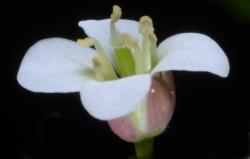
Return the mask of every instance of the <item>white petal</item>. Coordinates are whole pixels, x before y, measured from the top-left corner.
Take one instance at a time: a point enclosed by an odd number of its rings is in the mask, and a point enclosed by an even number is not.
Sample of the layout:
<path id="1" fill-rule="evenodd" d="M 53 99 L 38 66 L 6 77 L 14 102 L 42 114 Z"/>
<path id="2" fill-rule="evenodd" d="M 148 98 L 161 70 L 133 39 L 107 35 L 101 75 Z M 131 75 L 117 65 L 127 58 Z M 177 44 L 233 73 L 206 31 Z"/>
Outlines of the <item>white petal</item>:
<path id="1" fill-rule="evenodd" d="M 159 46 L 157 50 L 159 62 L 157 66 L 153 69 L 152 73 L 163 71 L 172 70 L 195 71 L 203 71 L 212 73 L 218 75 L 222 77 L 227 77 L 230 69 L 228 59 L 224 52 L 216 42 L 209 37 L 205 35 L 197 33 L 181 33 L 183 34 L 178 34 L 171 37 L 163 41 Z"/>
<path id="2" fill-rule="evenodd" d="M 88 82 L 80 91 L 81 97 L 82 102 L 86 110 L 94 117 L 101 120 L 109 120 L 117 118 L 128 114 L 134 110 L 138 106 L 139 106 L 149 90 L 151 83 L 151 79 L 150 75 L 139 75 L 135 76 L 124 78 L 117 80 L 105 82 L 104 83 L 93 81 Z"/>
<path id="3" fill-rule="evenodd" d="M 96 52 L 93 49 L 80 47 L 76 42 L 69 40 L 61 38 L 48 38 L 40 41 L 33 45 L 27 52 L 24 57 L 19 70 L 17 78 L 19 83 L 25 88 L 31 91 L 36 92 L 48 92 L 46 93 L 59 92 L 63 93 L 66 92 L 74 92 L 79 91 L 81 86 L 88 80 L 94 77 L 92 70 L 92 65 L 91 61 Z"/>
<path id="4" fill-rule="evenodd" d="M 88 36 L 97 40 L 101 45 L 111 59 L 112 61 L 112 53 L 113 51 L 110 42 L 110 19 L 105 19 L 103 20 L 87 20 L 81 21 L 79 22 L 79 26 L 83 29 Z M 142 36 L 140 35 L 138 30 L 139 26 L 138 22 L 131 20 L 122 19 L 116 22 L 116 27 L 119 32 L 123 33 L 127 33 L 133 36 L 139 40 L 143 39 L 142 38 Z"/>

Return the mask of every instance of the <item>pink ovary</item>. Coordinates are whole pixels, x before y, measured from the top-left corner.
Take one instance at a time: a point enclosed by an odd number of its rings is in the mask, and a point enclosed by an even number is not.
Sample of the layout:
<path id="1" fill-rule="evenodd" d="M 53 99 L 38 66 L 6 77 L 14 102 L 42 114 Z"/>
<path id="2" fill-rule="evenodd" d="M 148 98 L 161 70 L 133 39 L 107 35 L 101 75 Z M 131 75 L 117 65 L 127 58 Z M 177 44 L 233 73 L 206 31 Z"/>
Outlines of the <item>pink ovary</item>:
<path id="1" fill-rule="evenodd" d="M 131 119 L 131 116 L 129 115 L 112 120 L 108 121 L 109 126 L 114 133 L 122 139 L 129 142 L 133 142 L 141 140 L 145 137 L 152 137 L 159 134 L 164 131 L 168 124 L 172 116 L 174 111 L 175 101 L 175 89 L 173 77 L 171 72 L 167 72 L 162 75 L 162 78 L 158 77 L 153 77 L 151 87 L 147 95 L 146 102 L 146 120 L 147 128 L 145 132 L 138 132 Z"/>

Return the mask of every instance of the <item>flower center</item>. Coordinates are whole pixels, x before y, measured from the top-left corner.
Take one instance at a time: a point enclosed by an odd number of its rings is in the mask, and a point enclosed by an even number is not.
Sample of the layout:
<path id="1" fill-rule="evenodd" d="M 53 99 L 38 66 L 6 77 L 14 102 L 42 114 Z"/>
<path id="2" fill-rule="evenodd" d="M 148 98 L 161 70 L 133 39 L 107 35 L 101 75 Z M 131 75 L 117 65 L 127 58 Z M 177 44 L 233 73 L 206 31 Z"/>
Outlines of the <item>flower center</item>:
<path id="1" fill-rule="evenodd" d="M 110 35 L 109 39 L 113 50 L 113 54 L 114 60 L 111 61 L 108 57 L 106 53 L 99 43 L 94 39 L 89 38 L 76 40 L 81 46 L 88 47 L 94 46 L 98 53 L 98 57 L 93 60 L 94 71 L 96 75 L 97 80 L 102 81 L 114 80 L 120 77 L 125 77 L 137 74 L 142 74 L 149 73 L 156 64 L 157 63 L 156 54 L 156 47 L 157 39 L 154 30 L 152 19 L 148 16 L 144 16 L 140 18 L 138 31 L 141 35 L 141 37 L 136 37 L 128 33 L 122 33 L 117 29 L 116 25 L 119 21 L 122 15 L 122 11 L 120 7 L 116 5 L 113 6 L 113 11 L 111 15 L 110 26 Z"/>

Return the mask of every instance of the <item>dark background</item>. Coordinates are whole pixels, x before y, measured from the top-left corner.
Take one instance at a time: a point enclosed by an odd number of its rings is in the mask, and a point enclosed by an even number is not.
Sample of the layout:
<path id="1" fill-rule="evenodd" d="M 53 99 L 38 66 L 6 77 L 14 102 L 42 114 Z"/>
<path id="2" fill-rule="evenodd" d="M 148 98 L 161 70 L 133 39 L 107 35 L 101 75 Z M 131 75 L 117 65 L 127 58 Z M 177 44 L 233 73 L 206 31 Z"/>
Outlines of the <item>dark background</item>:
<path id="1" fill-rule="evenodd" d="M 16 75 L 23 56 L 28 48 L 38 40 L 50 37 L 62 37 L 70 39 L 75 39 L 85 37 L 84 32 L 77 26 L 78 20 L 89 19 L 98 19 L 109 18 L 113 4 L 119 4 L 123 9 L 123 18 L 137 19 L 146 14 L 153 18 L 157 35 L 160 42 L 171 35 L 182 32 L 200 32 L 208 35 L 217 41 L 226 53 L 230 61 L 231 69 L 229 77 L 225 79 L 206 73 L 174 72 L 177 92 L 177 101 L 175 113 L 166 131 L 156 139 L 155 148 L 155 159 L 177 159 L 181 158 L 204 159 L 242 159 L 246 157 L 248 150 L 248 133 L 249 127 L 247 106 L 249 107 L 247 74 L 249 74 L 248 63 L 250 28 L 250 15 L 247 0 L 183 1 L 134 1 L 130 0 L 118 1 L 107 1 L 95 0 L 85 1 L 80 2 L 70 1 L 53 1 L 11 2 L 1 5 L 1 28 L 1 39 L 5 40 L 1 45 L 2 66 L 1 77 L 2 89 L 1 106 L 3 121 L 1 125 L 2 139 L 4 153 L 0 153 L 0 158 L 37 159 L 57 159 L 65 158 L 69 159 L 97 158 L 124 159 L 134 153 L 133 145 L 122 141 L 112 133 L 106 123 L 97 120 L 88 115 L 81 105 L 78 93 L 70 94 L 52 94 L 32 93 L 20 87 L 16 80 Z"/>

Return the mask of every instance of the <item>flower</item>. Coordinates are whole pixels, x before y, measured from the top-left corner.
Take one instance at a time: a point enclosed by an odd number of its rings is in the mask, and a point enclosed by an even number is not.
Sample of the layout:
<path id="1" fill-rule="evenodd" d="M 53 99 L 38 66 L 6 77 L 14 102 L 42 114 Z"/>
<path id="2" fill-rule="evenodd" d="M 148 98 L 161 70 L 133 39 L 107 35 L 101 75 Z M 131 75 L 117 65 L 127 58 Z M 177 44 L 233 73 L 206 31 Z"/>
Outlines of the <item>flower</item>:
<path id="1" fill-rule="evenodd" d="M 34 92 L 55 93 L 61 93 L 80 92 L 81 100 L 85 109 L 94 117 L 101 120 L 107 120 L 114 131 L 119 137 L 119 124 L 127 121 L 125 118 L 129 117 L 136 128 L 140 129 L 142 133 L 145 128 L 146 122 L 152 122 L 159 112 L 166 108 L 170 112 L 167 118 L 161 118 L 158 120 L 164 119 L 163 126 L 155 126 L 157 122 L 152 126 L 157 129 L 141 137 L 133 139 L 124 139 L 128 141 L 137 141 L 149 136 L 155 135 L 159 133 L 166 127 L 166 123 L 170 120 L 173 111 L 174 103 L 173 90 L 174 92 L 174 84 L 168 81 L 173 77 L 169 71 L 177 70 L 180 71 L 203 71 L 212 73 L 222 77 L 227 77 L 229 72 L 229 63 L 225 54 L 218 44 L 208 36 L 198 33 L 182 33 L 169 37 L 157 46 L 157 39 L 154 32 L 153 23 L 150 17 L 144 15 L 139 22 L 131 20 L 120 19 L 122 14 L 121 10 L 118 6 L 114 6 L 111 19 L 97 20 L 90 20 L 80 21 L 79 24 L 90 38 L 76 40 L 77 42 L 61 38 L 50 38 L 42 40 L 33 45 L 27 52 L 24 57 L 18 72 L 17 78 L 20 85 L 29 90 Z M 146 110 L 145 103 L 145 99 L 150 98 L 150 91 L 154 91 L 158 89 L 158 97 L 165 93 L 166 101 L 171 100 L 167 105 L 169 107 L 162 107 L 156 111 L 150 120 L 144 120 Z M 165 75 L 165 85 L 162 78 Z M 159 98 L 154 98 L 151 102 L 156 100 Z"/>

